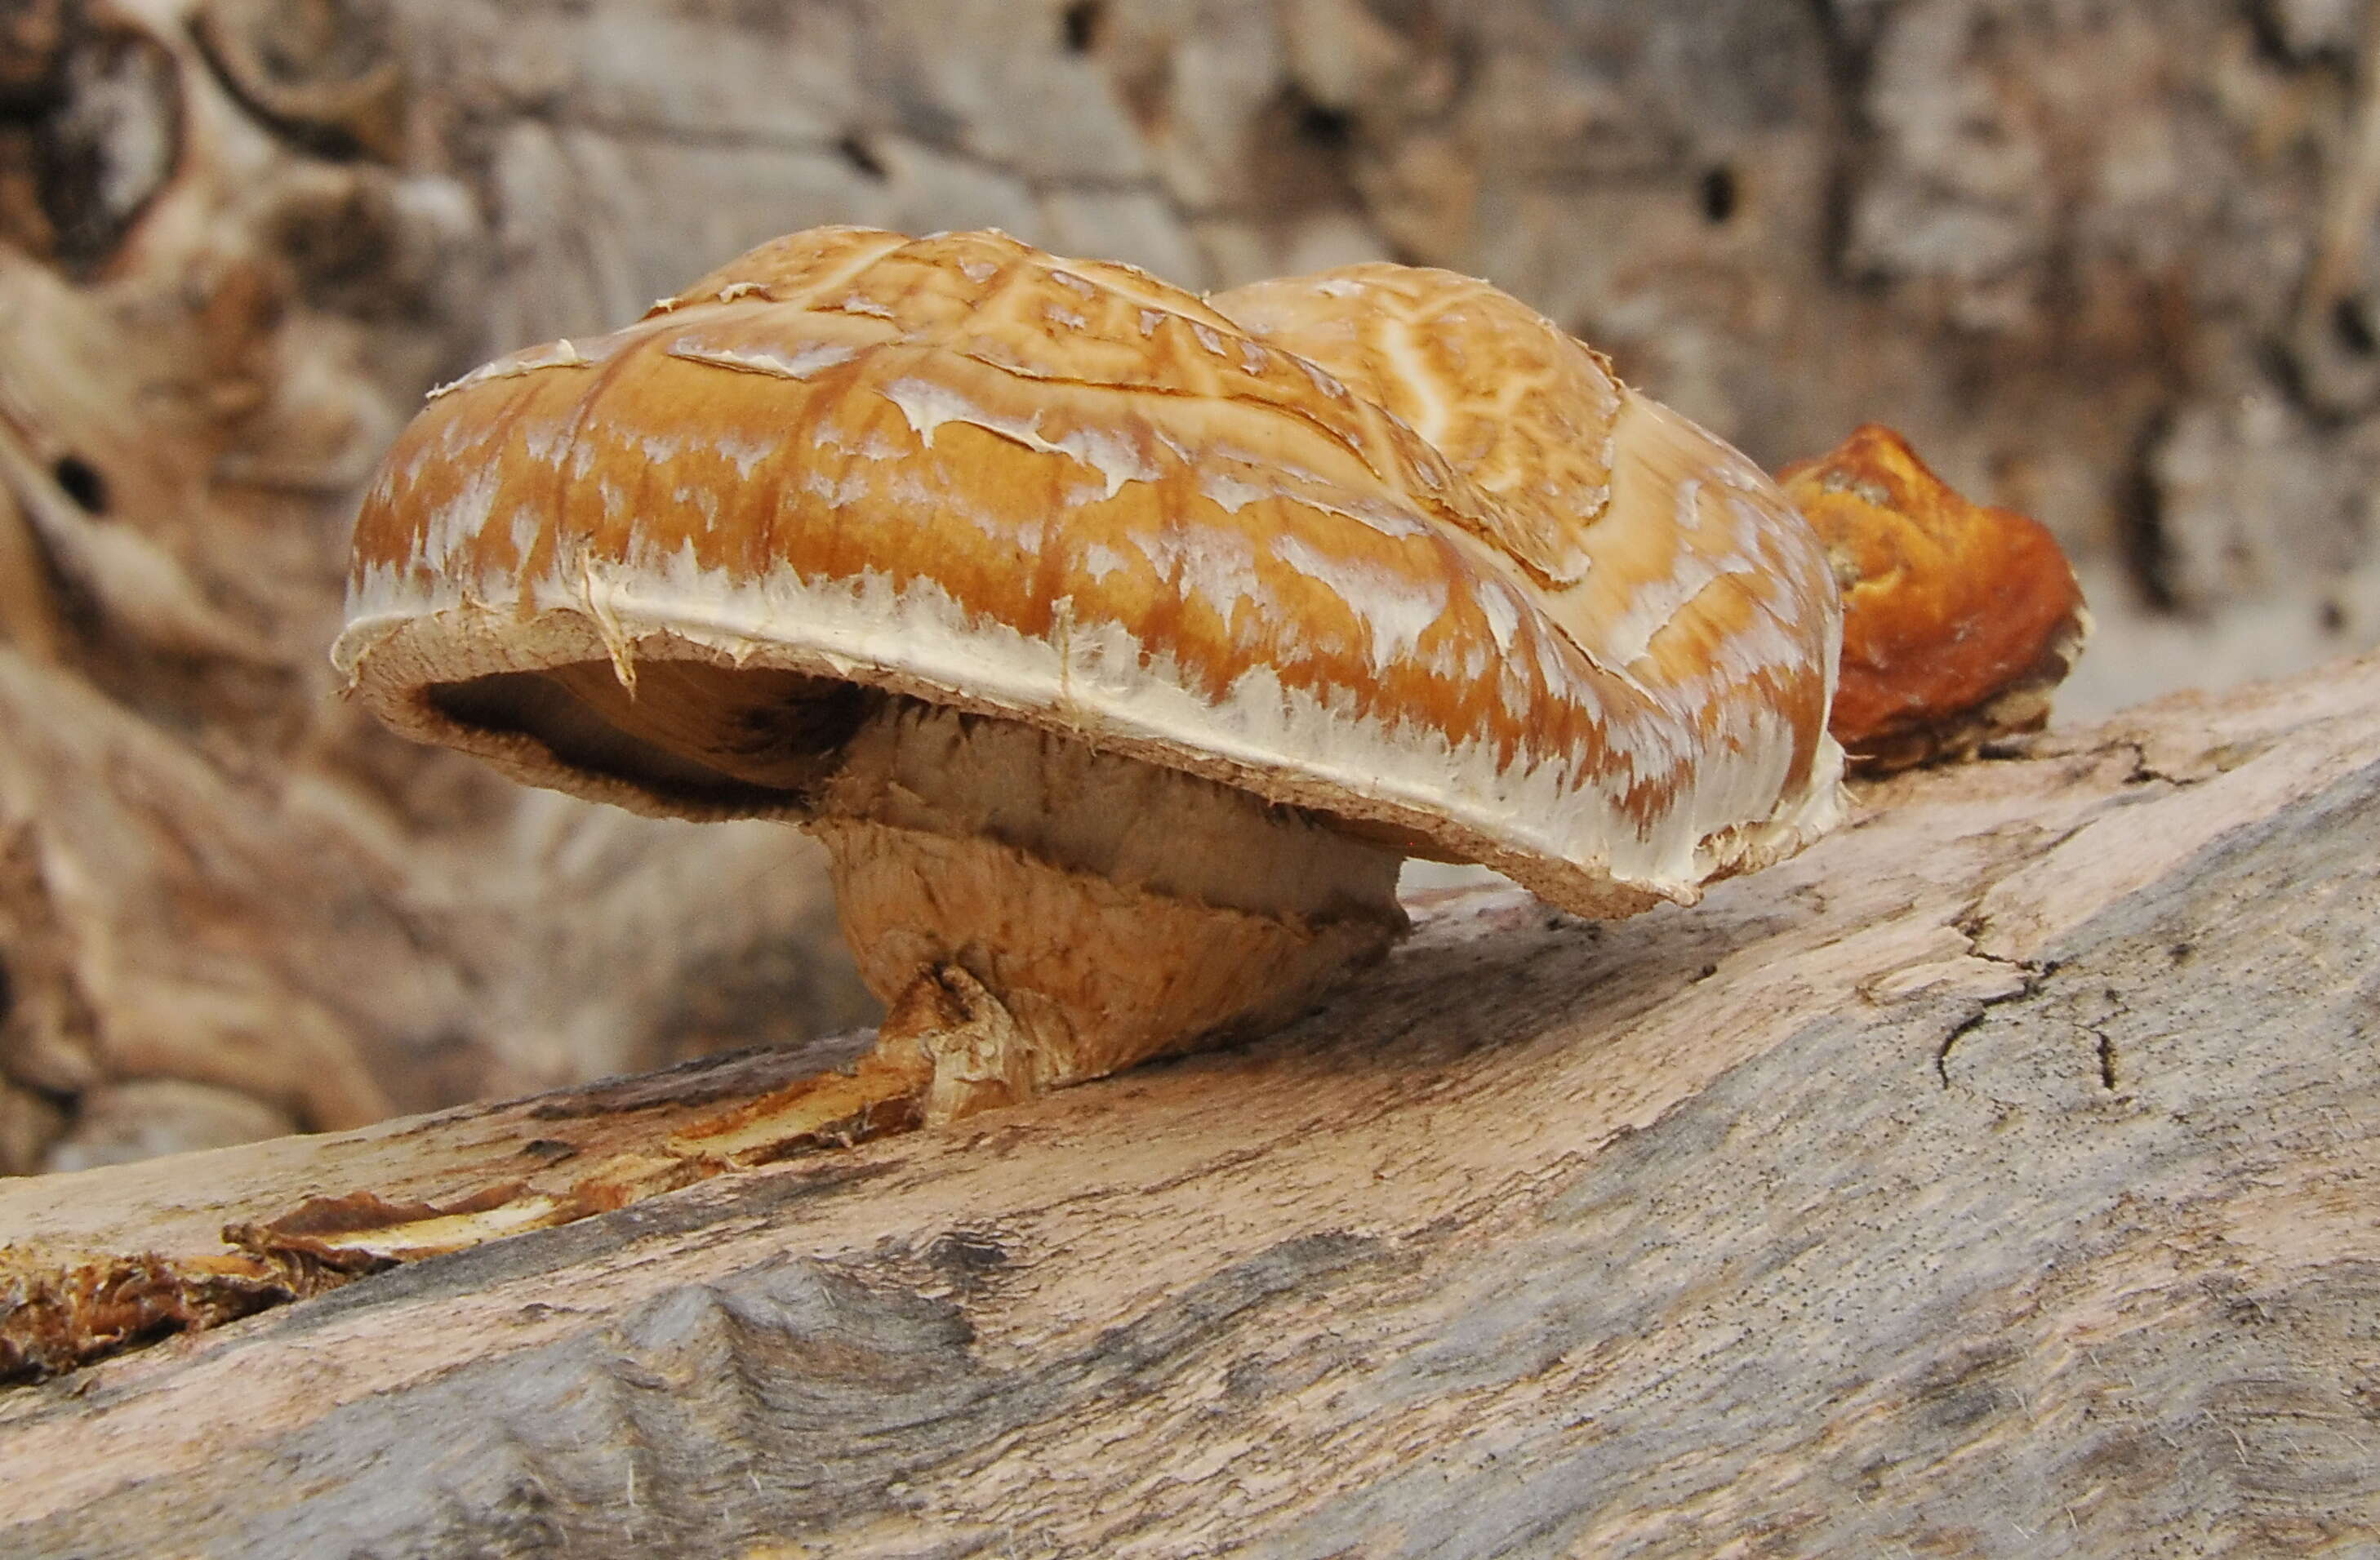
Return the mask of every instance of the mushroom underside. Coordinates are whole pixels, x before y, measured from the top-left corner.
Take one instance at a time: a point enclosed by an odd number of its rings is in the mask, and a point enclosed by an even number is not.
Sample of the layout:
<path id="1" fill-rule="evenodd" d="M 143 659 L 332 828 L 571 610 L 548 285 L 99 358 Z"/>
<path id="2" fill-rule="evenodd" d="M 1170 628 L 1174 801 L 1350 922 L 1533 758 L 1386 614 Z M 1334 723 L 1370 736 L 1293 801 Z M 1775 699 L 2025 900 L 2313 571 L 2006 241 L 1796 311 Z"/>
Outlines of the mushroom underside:
<path id="1" fill-rule="evenodd" d="M 1394 893 L 1401 854 L 1326 817 L 1194 775 L 1097 748 L 1073 734 L 793 671 L 645 660 L 626 685 L 604 661 L 495 674 L 428 690 L 442 715 L 466 726 L 528 736 L 570 768 L 609 774 L 706 809 L 735 805 L 798 816 L 826 845 L 841 921 L 863 980 L 889 1005 L 877 1052 L 916 1089 L 928 1119 L 949 1119 L 1196 1046 L 1283 1023 L 1348 971 L 1381 954 L 1407 927 Z"/>

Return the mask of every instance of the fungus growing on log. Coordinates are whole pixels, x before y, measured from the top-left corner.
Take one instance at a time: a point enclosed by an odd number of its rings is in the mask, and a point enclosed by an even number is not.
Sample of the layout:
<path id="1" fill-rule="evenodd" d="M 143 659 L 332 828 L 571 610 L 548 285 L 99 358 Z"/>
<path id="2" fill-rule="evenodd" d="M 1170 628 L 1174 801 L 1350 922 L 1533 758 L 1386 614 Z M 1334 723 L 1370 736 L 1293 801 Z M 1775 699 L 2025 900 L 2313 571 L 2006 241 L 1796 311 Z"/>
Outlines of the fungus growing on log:
<path id="1" fill-rule="evenodd" d="M 995 233 L 931 236 L 829 227 L 764 244 L 614 334 L 519 352 L 439 391 L 392 451 L 359 514 L 340 666 L 366 703 L 399 732 L 476 753 L 519 779 L 659 815 L 782 817 L 820 835 L 861 973 L 891 1008 L 874 1055 L 830 1092 L 851 1120 L 945 1119 L 1286 1019 L 1403 931 L 1396 869 L 1404 854 L 1487 864 L 1578 913 L 1625 915 L 1793 853 L 1839 817 L 1841 753 L 1826 730 L 1840 634 L 1836 591 L 1819 542 L 1772 481 L 1723 442 L 1620 383 L 1600 357 L 1493 288 L 1444 273 L 1368 266 L 1200 299 L 1123 265 L 1057 259 Z"/>
<path id="2" fill-rule="evenodd" d="M 1938 758 L 1968 756 L 1993 737 L 2040 728 L 2048 717 L 2051 693 L 2072 669 L 2091 627 L 2071 565 L 2044 526 L 2015 511 L 1974 505 L 1941 481 L 1896 432 L 1873 423 L 1857 429 L 1831 453 L 1785 467 L 1779 480 L 1824 541 L 1844 599 L 1845 627 L 1841 676 L 1829 727 L 1861 770 L 1880 773 Z"/>

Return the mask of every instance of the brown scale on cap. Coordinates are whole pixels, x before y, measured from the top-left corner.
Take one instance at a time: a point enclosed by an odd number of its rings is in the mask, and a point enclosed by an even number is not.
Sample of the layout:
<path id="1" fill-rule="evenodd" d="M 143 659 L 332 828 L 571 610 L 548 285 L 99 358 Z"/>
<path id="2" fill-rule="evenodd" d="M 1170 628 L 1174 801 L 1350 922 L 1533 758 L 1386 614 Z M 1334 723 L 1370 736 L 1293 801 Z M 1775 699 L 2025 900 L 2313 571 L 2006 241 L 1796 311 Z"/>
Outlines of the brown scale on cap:
<path id="1" fill-rule="evenodd" d="M 892 1007 L 877 1052 L 856 1076 L 819 1086 L 819 1111 L 877 1123 L 951 1117 L 1289 1017 L 1402 932 L 1393 885 L 1402 854 L 1484 862 L 1581 913 L 1625 914 L 1787 855 L 1837 820 L 1841 754 L 1825 732 L 1840 627 L 1825 556 L 1780 491 L 1732 449 L 1616 381 L 1605 361 L 1504 295 L 1450 273 L 1367 265 L 1200 299 L 1124 266 L 1058 259 L 995 233 L 927 237 L 834 227 L 765 244 L 616 333 L 516 353 L 440 392 L 394 447 L 358 521 L 348 625 L 334 653 L 358 695 L 399 731 L 478 753 L 520 779 L 662 815 L 782 816 L 825 840 L 861 973 Z"/>
<path id="2" fill-rule="evenodd" d="M 1845 603 L 1842 670 L 1828 728 L 1861 770 L 1884 773 L 1937 758 L 1967 756 L 1995 736 L 2038 729 L 2048 718 L 2050 692 L 2071 671 L 2091 623 L 2073 571 L 2048 531 L 2022 514 L 1973 504 L 1940 480 L 1891 429 L 1862 426 L 1829 455 L 1785 467 L 1779 481 L 1823 538 Z"/>

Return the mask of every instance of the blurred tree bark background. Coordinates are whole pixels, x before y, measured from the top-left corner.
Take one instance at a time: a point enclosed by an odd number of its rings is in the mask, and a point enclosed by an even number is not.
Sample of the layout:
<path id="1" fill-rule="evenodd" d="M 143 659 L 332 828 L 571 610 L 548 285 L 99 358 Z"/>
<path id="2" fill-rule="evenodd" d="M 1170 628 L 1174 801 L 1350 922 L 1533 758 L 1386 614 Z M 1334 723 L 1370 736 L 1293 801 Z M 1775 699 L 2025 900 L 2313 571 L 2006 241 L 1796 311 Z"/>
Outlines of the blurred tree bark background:
<path id="1" fill-rule="evenodd" d="M 2380 18 L 2357 0 L 8 0 L 0 4 L 0 1172 L 60 1168 L 359 1120 L 852 1025 L 872 1010 L 837 952 L 818 869 L 800 838 L 767 827 L 673 827 L 516 791 L 461 760 L 407 748 L 338 702 L 326 664 L 353 499 L 422 390 L 505 345 L 608 327 L 747 244 L 805 224 L 996 225 L 1054 249 L 1128 260 L 1196 287 L 1382 256 L 1486 275 L 1615 355 L 1625 374 L 1772 463 L 1824 449 L 1865 418 L 1894 421 L 1961 487 L 2044 517 L 2081 561 L 2103 628 L 2073 700 L 2095 711 L 2168 686 L 2285 670 L 2380 641 L 2380 566 L 2368 514 L 2380 462 Z"/>

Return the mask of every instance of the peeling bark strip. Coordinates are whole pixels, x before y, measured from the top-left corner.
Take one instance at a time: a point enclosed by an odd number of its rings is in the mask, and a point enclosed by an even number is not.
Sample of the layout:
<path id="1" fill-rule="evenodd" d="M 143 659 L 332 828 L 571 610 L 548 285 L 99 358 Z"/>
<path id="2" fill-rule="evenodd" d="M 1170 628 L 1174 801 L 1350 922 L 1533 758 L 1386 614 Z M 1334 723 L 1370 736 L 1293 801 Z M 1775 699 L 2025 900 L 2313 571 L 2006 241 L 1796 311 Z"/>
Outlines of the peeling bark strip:
<path id="1" fill-rule="evenodd" d="M 209 1178 L 189 1196 L 191 1156 L 155 1161 L 108 1179 L 113 1191 L 128 1197 L 106 1253 L 41 1235 L 43 1225 L 0 1218 L 0 1384 L 51 1376 L 186 1329 L 204 1329 L 424 1254 L 587 1216 L 773 1155 L 764 1109 L 814 1074 L 849 1062 L 864 1035 L 791 1048 L 700 1059 L 657 1074 L 377 1126 L 343 1136 L 330 1159 L 317 1157 L 318 1139 L 287 1138 L 238 1150 L 232 1197 Z M 724 1125 L 739 1129 L 730 1151 L 707 1159 L 664 1152 L 675 1138 Z M 343 1169 L 372 1188 L 322 1195 L 323 1178 Z M 95 1234 L 115 1215 L 89 1219 L 111 1196 L 68 1215 Z M 67 1187 L 55 1178 L 24 1187 Z"/>
<path id="2" fill-rule="evenodd" d="M 1263 1045 L 1145 1070 L 937 1131 L 738 1172 L 605 1214 L 421 1262 L 0 1397 L 0 1462 L 11 1474 L 0 1553 L 55 1554 L 1954 1554 L 2303 1553 L 2380 1532 L 2379 1187 L 2380 661 L 2216 700 L 2174 701 L 1978 766 L 1901 776 L 1866 793 L 1862 821 L 1797 861 L 1676 911 L 1597 926 L 1501 889 L 1446 896 L 1371 983 Z M 135 1250 L 186 1263 L 221 1254 L 220 1226 L 274 1217 L 335 1188 L 423 1203 L 593 1163 L 772 1089 L 816 1058 L 749 1058 L 559 1097 L 55 1179 L 0 1191 L 12 1264 Z"/>
<path id="3" fill-rule="evenodd" d="M 0 1383 L 54 1375 L 128 1347 L 136 1347 L 178 1331 L 212 1327 L 287 1301 L 313 1288 L 260 1260 L 235 1255 L 173 1262 L 154 1256 L 100 1258 L 76 1265 L 10 1276 L 0 1294 Z"/>

